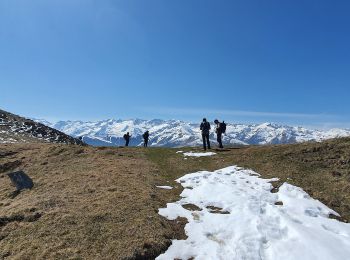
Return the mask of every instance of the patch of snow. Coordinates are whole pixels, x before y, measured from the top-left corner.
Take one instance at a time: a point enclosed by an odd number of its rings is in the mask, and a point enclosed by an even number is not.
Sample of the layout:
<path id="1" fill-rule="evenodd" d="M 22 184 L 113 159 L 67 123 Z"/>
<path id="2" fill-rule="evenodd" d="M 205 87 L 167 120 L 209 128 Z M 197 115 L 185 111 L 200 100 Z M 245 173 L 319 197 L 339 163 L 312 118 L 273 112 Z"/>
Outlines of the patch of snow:
<path id="1" fill-rule="evenodd" d="M 157 188 L 170 190 L 174 188 L 170 186 L 156 186 Z"/>
<path id="2" fill-rule="evenodd" d="M 178 153 L 183 153 L 183 151 L 178 151 L 175 153 L 180 154 Z"/>
<path id="3" fill-rule="evenodd" d="M 200 153 L 188 152 L 183 154 L 185 155 L 183 156 L 194 157 L 203 157 L 216 155 L 216 153 L 212 152 L 204 152 Z"/>
<path id="4" fill-rule="evenodd" d="M 338 214 L 319 201 L 312 198 L 300 188 L 286 183 L 282 185 L 277 193 L 271 193 L 272 186 L 269 179 L 262 179 L 256 172 L 233 166 L 212 172 L 203 171 L 185 175 L 177 180 L 184 188 L 179 201 L 174 203 L 168 203 L 166 208 L 159 209 L 159 214 L 171 220 L 181 217 L 188 218 L 188 223 L 185 227 L 185 231 L 188 238 L 184 240 L 174 240 L 168 250 L 157 258 L 158 260 L 169 259 L 188 259 L 192 257 L 196 259 L 291 259 L 349 259 L 350 253 L 350 225 L 328 218 L 329 214 Z M 202 209 L 197 211 L 186 210 L 182 205 L 193 204 Z M 276 205 L 280 200 L 284 205 Z M 209 207 L 217 207 L 216 212 Z"/>

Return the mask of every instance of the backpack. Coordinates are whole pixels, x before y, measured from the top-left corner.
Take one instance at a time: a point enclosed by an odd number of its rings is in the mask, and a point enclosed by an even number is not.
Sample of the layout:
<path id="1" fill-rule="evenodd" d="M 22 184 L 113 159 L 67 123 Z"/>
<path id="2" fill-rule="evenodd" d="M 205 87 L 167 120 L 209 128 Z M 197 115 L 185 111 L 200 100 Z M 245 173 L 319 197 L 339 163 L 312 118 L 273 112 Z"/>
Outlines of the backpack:
<path id="1" fill-rule="evenodd" d="M 127 135 L 125 133 L 123 137 L 126 141 L 127 138 Z"/>
<path id="2" fill-rule="evenodd" d="M 223 121 L 224 122 L 220 123 L 220 129 L 222 133 L 226 133 L 226 123 Z"/>

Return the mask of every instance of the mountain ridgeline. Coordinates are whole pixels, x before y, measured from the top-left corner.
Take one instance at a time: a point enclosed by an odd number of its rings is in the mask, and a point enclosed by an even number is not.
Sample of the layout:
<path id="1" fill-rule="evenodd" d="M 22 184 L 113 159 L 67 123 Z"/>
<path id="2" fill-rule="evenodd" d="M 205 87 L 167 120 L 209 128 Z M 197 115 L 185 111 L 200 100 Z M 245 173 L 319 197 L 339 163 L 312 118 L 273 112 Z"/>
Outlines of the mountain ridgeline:
<path id="1" fill-rule="evenodd" d="M 76 138 L 70 136 L 56 129 L 50 127 L 39 122 L 36 122 L 32 120 L 21 117 L 3 110 L 0 110 L 0 143 L 12 143 L 35 142 L 47 142 L 54 143 L 75 144 L 82 145 L 83 143 L 82 141 Z"/>
<path id="2" fill-rule="evenodd" d="M 141 146 L 143 141 L 142 135 L 146 130 L 150 131 L 150 146 L 167 147 L 200 146 L 202 142 L 199 128 L 199 124 L 192 123 L 176 120 L 143 120 L 139 119 L 131 120 L 118 120 L 111 119 L 94 122 L 74 121 L 60 121 L 55 123 L 51 123 L 43 120 L 36 120 L 74 137 L 81 137 L 85 143 L 96 146 L 122 146 L 125 142 L 122 136 L 128 131 L 132 136 L 130 143 L 131 146 Z M 316 130 L 312 130 L 301 127 L 286 126 L 268 123 L 247 125 L 243 124 L 232 124 L 228 123 L 226 134 L 223 138 L 224 145 L 255 145 L 278 144 L 286 144 L 303 142 L 308 141 L 320 141 L 333 138 L 350 136 L 350 130 L 340 129 L 333 129 L 326 131 Z M 211 141 L 216 143 L 216 138 L 214 132 L 214 124 L 212 124 L 212 130 L 210 136 Z"/>

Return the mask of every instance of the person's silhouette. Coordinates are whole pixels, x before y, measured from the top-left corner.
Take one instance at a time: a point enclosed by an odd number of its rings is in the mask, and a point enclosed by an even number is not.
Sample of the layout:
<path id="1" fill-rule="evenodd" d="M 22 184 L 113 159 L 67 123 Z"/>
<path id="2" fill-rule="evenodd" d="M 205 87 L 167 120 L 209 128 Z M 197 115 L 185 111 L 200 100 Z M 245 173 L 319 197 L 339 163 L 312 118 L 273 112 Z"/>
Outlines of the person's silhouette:
<path id="1" fill-rule="evenodd" d="M 216 118 L 214 121 L 215 125 L 216 123 L 216 127 L 215 131 L 217 135 L 217 140 L 219 144 L 219 148 L 223 148 L 222 141 L 222 134 L 224 133 L 223 124 L 224 123 L 220 123 Z"/>
<path id="2" fill-rule="evenodd" d="M 144 147 L 147 147 L 148 146 L 149 136 L 149 131 L 146 131 L 143 135 L 144 143 Z"/>
<path id="3" fill-rule="evenodd" d="M 125 142 L 126 142 L 125 144 L 126 148 L 129 144 L 130 138 L 131 136 L 128 131 L 124 136 Z"/>
<path id="4" fill-rule="evenodd" d="M 202 134 L 203 144 L 203 149 L 206 150 L 207 148 L 211 150 L 210 145 L 209 135 L 211 127 L 209 122 L 207 122 L 206 118 L 203 118 L 203 122 L 201 123 L 200 128 Z"/>

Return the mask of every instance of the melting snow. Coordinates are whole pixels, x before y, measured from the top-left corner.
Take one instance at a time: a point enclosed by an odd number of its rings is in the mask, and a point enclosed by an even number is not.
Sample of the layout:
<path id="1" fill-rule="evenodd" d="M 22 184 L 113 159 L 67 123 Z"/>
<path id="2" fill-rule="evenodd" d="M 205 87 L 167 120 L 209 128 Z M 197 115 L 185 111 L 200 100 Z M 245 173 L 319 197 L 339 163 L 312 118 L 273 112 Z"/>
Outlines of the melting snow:
<path id="1" fill-rule="evenodd" d="M 198 157 L 211 156 L 217 154 L 213 152 L 193 153 L 195 152 L 186 152 L 188 153 L 184 153 L 184 156 Z"/>
<path id="2" fill-rule="evenodd" d="M 282 185 L 277 193 L 271 193 L 272 186 L 269 182 L 273 180 L 259 178 L 258 173 L 233 166 L 213 172 L 202 171 L 186 175 L 176 180 L 185 188 L 181 195 L 181 200 L 174 203 L 168 203 L 166 208 L 159 209 L 159 214 L 171 220 L 181 217 L 188 218 L 188 223 L 185 228 L 188 240 L 175 240 L 166 252 L 158 257 L 157 260 L 170 259 L 188 259 L 192 257 L 196 259 L 323 259 L 349 259 L 350 253 L 350 224 L 327 218 L 330 213 L 337 215 L 337 213 L 311 197 L 301 189 L 286 183 Z M 201 211 L 190 211 L 181 206 L 185 204 L 193 204 L 199 207 Z M 284 205 L 274 205 L 281 201 Z"/>
<path id="3" fill-rule="evenodd" d="M 166 189 L 170 190 L 174 188 L 170 186 L 156 186 L 157 188 Z"/>

